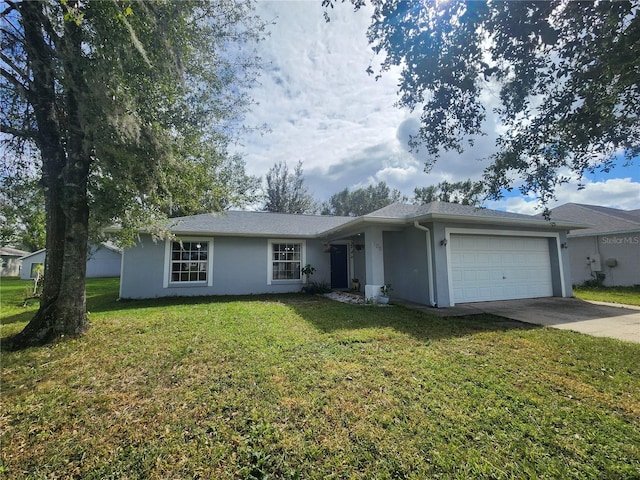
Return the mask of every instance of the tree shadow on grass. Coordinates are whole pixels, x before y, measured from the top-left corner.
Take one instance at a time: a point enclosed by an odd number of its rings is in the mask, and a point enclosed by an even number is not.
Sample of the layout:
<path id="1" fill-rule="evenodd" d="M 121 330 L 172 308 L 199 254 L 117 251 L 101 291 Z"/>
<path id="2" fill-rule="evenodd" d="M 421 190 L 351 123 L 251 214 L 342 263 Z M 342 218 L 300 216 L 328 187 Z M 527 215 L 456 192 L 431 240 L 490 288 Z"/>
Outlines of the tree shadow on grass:
<path id="1" fill-rule="evenodd" d="M 444 317 L 398 305 L 391 305 L 387 307 L 345 304 L 326 299 L 319 299 L 318 304 L 313 306 L 290 303 L 299 315 L 319 330 L 326 333 L 339 333 L 344 331 L 374 328 L 384 329 L 388 328 L 425 342 L 448 338 L 462 337 L 480 333 L 501 331 L 518 330 L 526 331 L 539 328 L 539 326 L 508 319 L 488 314 L 476 314 L 464 316 Z"/>
<path id="2" fill-rule="evenodd" d="M 304 320 L 320 331 L 326 333 L 336 333 L 373 328 L 388 328 L 409 335 L 418 340 L 427 342 L 445 338 L 460 337 L 485 332 L 516 330 L 529 330 L 540 327 L 487 314 L 470 315 L 459 317 L 442 317 L 396 305 L 385 307 L 370 305 L 355 305 L 342 303 L 319 296 L 300 294 L 273 294 L 230 296 L 166 297 L 151 299 L 129 300 L 118 300 L 116 287 L 107 289 L 87 289 L 87 309 L 89 314 L 125 312 L 129 310 L 152 309 L 189 305 L 215 304 L 237 302 L 273 302 L 290 307 Z M 3 318 L 0 322 L 6 325 L 19 322 L 28 322 L 35 313 L 35 310 Z"/>

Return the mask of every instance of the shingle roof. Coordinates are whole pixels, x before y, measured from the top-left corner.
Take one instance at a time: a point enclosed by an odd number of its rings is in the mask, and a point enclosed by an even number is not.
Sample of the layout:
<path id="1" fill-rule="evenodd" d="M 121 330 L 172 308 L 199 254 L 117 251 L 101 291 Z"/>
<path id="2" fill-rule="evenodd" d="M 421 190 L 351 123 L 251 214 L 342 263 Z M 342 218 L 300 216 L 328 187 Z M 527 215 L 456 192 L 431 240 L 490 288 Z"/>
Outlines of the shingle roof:
<path id="1" fill-rule="evenodd" d="M 394 203 L 364 216 L 374 218 L 398 218 L 409 219 L 432 215 L 460 216 L 471 217 L 530 220 L 537 220 L 537 217 L 532 216 L 465 205 L 454 203 L 437 201 L 421 205 L 412 205 L 400 203 Z"/>
<path id="2" fill-rule="evenodd" d="M 170 219 L 170 230 L 175 233 L 187 234 L 210 233 L 221 235 L 230 235 L 235 234 L 247 236 L 274 236 L 297 237 L 314 237 L 323 232 L 353 220 L 353 217 L 284 214 L 265 212 L 230 211 L 226 212 L 204 214 Z"/>
<path id="3" fill-rule="evenodd" d="M 415 221 L 422 222 L 436 221 L 445 222 L 459 222 L 499 226 L 516 226 L 540 228 L 547 230 L 567 230 L 583 228 L 586 226 L 575 222 L 550 222 L 537 216 L 533 216 L 444 202 L 433 202 L 423 205 L 412 205 L 400 203 L 394 203 L 361 217 L 356 217 L 351 221 L 324 233 L 328 235 L 333 235 L 347 231 L 354 231 L 359 228 L 365 223 L 381 223 L 401 225 L 409 225 Z"/>
<path id="4" fill-rule="evenodd" d="M 598 206 L 572 203 L 568 203 L 555 208 L 551 212 L 551 218 L 554 219 L 571 221 L 584 223 L 592 226 L 569 236 L 585 236 L 640 231 L 640 215 L 636 212 L 640 212 L 640 210 L 628 211 Z"/>
<path id="5" fill-rule="evenodd" d="M 12 247 L 6 246 L 4 247 L 0 247 L 0 254 L 6 256 L 16 256 L 21 257 L 25 255 L 29 254 L 29 252 L 14 248 Z"/>
<path id="6" fill-rule="evenodd" d="M 29 258 L 38 254 L 47 250 L 44 248 L 34 252 L 28 253 L 22 257 L 20 258 L 23 260 Z"/>
<path id="7" fill-rule="evenodd" d="M 426 221 L 430 218 L 444 220 L 458 220 L 468 222 L 481 222 L 487 225 L 508 223 L 547 228 L 581 228 L 578 224 L 554 225 L 535 216 L 525 215 L 464 205 L 442 202 L 434 202 L 424 205 L 415 205 L 395 203 L 360 217 L 313 215 L 299 215 L 264 212 L 236 211 L 203 214 L 170 219 L 168 229 L 175 234 L 190 235 L 205 235 L 209 234 L 222 235 L 259 236 L 310 238 L 333 234 L 360 227 L 362 223 L 392 223 L 401 225 L 410 224 L 415 220 Z"/>

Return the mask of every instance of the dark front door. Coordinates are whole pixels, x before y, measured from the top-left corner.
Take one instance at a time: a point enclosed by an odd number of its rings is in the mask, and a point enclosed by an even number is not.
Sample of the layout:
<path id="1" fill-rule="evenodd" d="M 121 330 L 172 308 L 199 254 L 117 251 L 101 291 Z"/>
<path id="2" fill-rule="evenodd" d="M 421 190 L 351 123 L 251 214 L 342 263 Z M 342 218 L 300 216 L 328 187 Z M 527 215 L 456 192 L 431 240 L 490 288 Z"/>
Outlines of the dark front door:
<path id="1" fill-rule="evenodd" d="M 348 280 L 348 249 L 346 244 L 335 244 L 331 246 L 331 287 L 335 289 L 345 289 L 349 287 Z"/>

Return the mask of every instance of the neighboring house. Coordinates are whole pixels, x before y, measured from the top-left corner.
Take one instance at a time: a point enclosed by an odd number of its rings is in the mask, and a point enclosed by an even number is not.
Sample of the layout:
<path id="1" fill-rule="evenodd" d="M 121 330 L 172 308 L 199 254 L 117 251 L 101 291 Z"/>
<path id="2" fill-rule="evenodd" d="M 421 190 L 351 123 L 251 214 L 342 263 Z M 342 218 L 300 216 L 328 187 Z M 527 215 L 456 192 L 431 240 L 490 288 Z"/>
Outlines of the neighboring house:
<path id="1" fill-rule="evenodd" d="M 141 232 L 137 244 L 123 252 L 120 292 L 121 298 L 143 298 L 173 296 L 247 294 L 299 292 L 306 280 L 300 269 L 310 263 L 316 270 L 311 280 L 327 281 L 334 289 L 349 289 L 352 278 L 358 278 L 367 298 L 375 298 L 384 284 L 392 284 L 391 297 L 441 307 L 467 302 L 553 296 L 567 297 L 573 295 L 566 241 L 567 231 L 582 226 L 568 222 L 549 222 L 536 217 L 439 202 L 423 205 L 408 205 L 396 203 L 361 217 L 341 217 L 233 211 L 216 214 L 205 214 L 173 219 L 169 227 L 175 239 L 155 242 L 150 234 Z"/>
<path id="2" fill-rule="evenodd" d="M 19 277 L 22 263 L 21 258 L 29 253 L 29 252 L 13 248 L 14 247 L 0 247 L 0 255 L 1 263 L 0 276 L 5 277 L 14 276 Z"/>
<path id="3" fill-rule="evenodd" d="M 599 279 L 605 286 L 623 286 L 640 285 L 640 209 L 629 211 L 590 205 L 570 203 L 552 209 L 551 220 L 571 221 L 590 225 L 589 228 L 573 232 L 568 235 L 568 241 L 573 281 L 575 285 Z"/>
<path id="4" fill-rule="evenodd" d="M 107 243 L 103 243 L 98 245 L 93 244 L 88 247 L 86 278 L 111 277 L 116 277 L 120 276 L 122 256 L 121 250 Z M 21 271 L 20 278 L 26 280 L 35 278 L 36 274 L 36 270 L 39 265 L 45 266 L 46 252 L 46 248 L 22 257 L 23 266 Z"/>

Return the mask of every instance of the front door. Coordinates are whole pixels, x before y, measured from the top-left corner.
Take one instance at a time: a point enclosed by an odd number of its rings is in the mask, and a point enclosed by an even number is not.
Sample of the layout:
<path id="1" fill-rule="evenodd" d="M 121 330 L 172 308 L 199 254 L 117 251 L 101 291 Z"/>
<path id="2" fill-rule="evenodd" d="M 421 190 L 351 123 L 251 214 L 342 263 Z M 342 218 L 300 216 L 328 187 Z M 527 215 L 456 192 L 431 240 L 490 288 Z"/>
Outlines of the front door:
<path id="1" fill-rule="evenodd" d="M 335 289 L 346 289 L 349 287 L 348 280 L 348 248 L 346 244 L 331 244 L 331 287 Z"/>

